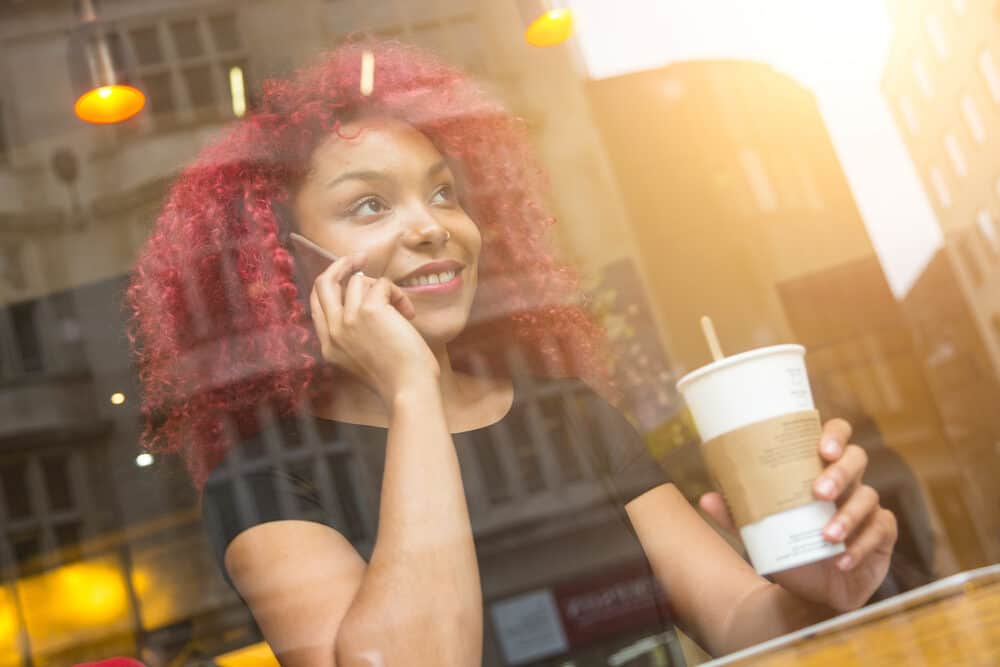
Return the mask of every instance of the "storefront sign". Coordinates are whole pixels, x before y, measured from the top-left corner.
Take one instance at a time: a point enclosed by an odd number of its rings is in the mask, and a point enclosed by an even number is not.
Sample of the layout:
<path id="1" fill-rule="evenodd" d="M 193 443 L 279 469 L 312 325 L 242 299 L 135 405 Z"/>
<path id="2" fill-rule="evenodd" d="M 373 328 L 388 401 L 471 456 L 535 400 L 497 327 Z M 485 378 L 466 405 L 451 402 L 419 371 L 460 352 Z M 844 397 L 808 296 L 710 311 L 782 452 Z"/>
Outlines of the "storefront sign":
<path id="1" fill-rule="evenodd" d="M 508 665 L 519 665 L 538 659 L 562 653 L 568 650 L 568 644 L 560 623 L 559 614 L 552 592 L 547 589 L 528 593 L 504 600 L 491 606 L 491 614 L 498 639 Z"/>
<path id="2" fill-rule="evenodd" d="M 646 626 L 657 628 L 663 625 L 657 607 L 657 599 L 662 608 L 666 610 L 666 601 L 661 590 L 645 564 L 634 567 L 593 576 L 554 588 L 554 593 L 565 634 L 571 646 L 579 646 L 599 639 L 618 635 L 623 632 Z"/>

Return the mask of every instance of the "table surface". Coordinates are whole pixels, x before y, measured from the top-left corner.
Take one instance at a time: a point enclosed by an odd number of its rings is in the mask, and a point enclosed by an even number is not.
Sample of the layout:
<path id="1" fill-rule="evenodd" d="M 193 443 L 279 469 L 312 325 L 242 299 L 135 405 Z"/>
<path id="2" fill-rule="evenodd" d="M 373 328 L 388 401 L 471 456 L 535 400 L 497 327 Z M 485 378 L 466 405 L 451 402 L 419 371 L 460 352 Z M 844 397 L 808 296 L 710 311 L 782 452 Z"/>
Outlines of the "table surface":
<path id="1" fill-rule="evenodd" d="M 849 667 L 866 665 L 920 667 L 967 665 L 1000 667 L 1000 564 L 952 576 L 896 597 L 703 665 L 709 667 Z"/>

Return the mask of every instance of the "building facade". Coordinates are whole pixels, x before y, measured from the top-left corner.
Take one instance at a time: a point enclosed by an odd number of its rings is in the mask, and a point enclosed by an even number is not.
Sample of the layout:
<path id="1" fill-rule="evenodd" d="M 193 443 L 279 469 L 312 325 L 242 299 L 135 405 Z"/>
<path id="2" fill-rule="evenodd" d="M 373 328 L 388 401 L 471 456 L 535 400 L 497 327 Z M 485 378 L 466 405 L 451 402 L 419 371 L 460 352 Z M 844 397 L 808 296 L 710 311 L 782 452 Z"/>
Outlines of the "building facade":
<path id="1" fill-rule="evenodd" d="M 882 81 L 882 90 L 935 210 L 944 237 L 946 257 L 953 266 L 962 299 L 967 303 L 984 350 L 996 376 L 1000 378 L 1000 169 L 995 158 L 1000 141 L 1000 16 L 994 3 L 971 0 L 922 0 L 918 2 L 887 0 L 894 27 L 892 44 Z"/>
<path id="2" fill-rule="evenodd" d="M 812 94 L 797 82 L 761 63 L 695 61 L 589 83 L 591 101 L 624 196 L 644 267 L 651 280 L 653 307 L 661 309 L 673 359 L 680 370 L 690 370 L 711 360 L 698 323 L 702 314 L 713 316 L 726 354 L 772 344 L 798 342 L 807 347 L 807 364 L 821 415 L 846 417 L 857 425 L 856 437 L 872 454 L 871 478 L 886 499 L 897 498 L 904 529 L 910 527 L 913 572 L 900 587 L 914 586 L 932 577 L 988 562 L 998 545 L 989 509 L 990 487 L 980 480 L 959 495 L 966 508 L 955 507 L 955 493 L 970 473 L 962 441 L 953 438 L 932 387 L 912 329 L 890 291 Z M 691 444 L 675 452 L 678 467 L 693 470 Z M 692 499 L 703 489 L 696 483 Z"/>

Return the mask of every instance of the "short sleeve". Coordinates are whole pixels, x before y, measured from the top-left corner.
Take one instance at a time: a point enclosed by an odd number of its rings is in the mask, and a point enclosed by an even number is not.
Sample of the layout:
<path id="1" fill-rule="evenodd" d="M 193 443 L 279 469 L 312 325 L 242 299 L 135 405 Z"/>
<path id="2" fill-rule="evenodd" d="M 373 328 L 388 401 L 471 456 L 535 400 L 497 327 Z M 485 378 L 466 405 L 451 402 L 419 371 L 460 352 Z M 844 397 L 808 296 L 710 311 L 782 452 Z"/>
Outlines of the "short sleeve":
<path id="1" fill-rule="evenodd" d="M 640 434 L 622 413 L 589 387 L 582 394 L 591 428 L 596 437 L 596 455 L 601 470 L 610 479 L 623 504 L 658 486 L 672 481 L 662 466 L 653 458 Z"/>
<path id="2" fill-rule="evenodd" d="M 236 536 L 253 526 L 278 520 L 308 520 L 336 527 L 323 510 L 318 491 L 308 481 L 261 461 L 242 462 L 231 455 L 211 473 L 202 491 L 202 519 L 212 549 L 220 568 L 225 576 L 224 558 L 225 550 Z M 255 440 L 241 442 L 238 447 L 252 450 Z"/>

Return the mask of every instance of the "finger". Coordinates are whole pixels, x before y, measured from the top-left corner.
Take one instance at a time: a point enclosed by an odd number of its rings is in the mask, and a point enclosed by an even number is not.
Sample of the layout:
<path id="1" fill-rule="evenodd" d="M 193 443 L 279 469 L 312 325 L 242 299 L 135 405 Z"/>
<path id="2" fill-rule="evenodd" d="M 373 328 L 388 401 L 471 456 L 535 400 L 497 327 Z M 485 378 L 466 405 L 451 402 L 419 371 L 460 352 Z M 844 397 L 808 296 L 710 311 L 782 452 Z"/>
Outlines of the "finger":
<path id="1" fill-rule="evenodd" d="M 723 528 L 732 531 L 737 529 L 721 494 L 716 492 L 711 492 L 702 495 L 699 500 L 699 505 L 703 511 L 707 514 L 718 524 Z"/>
<path id="2" fill-rule="evenodd" d="M 358 313 L 366 295 L 375 281 L 375 280 L 366 276 L 360 270 L 349 277 L 344 293 L 344 313 L 343 311 L 344 322 L 348 324 L 355 324 L 358 320 Z"/>
<path id="3" fill-rule="evenodd" d="M 339 258 L 329 265 L 319 276 L 327 280 L 332 280 L 339 284 L 343 284 L 348 277 L 359 270 L 363 269 L 367 260 L 364 254 L 360 253 L 354 254 Z"/>
<path id="4" fill-rule="evenodd" d="M 319 340 L 322 358 L 330 363 L 346 367 L 347 359 L 330 334 L 329 324 L 316 288 L 313 289 L 310 298 L 311 309 L 310 314 Z"/>
<path id="5" fill-rule="evenodd" d="M 378 279 L 366 296 L 366 302 L 372 302 L 373 299 L 378 299 L 383 302 L 387 302 L 394 307 L 407 319 L 412 319 L 415 315 L 415 309 L 410 299 L 405 294 L 400 287 L 385 277 Z"/>
<path id="6" fill-rule="evenodd" d="M 837 418 L 826 422 L 820 442 L 820 454 L 823 459 L 829 462 L 834 462 L 840 458 L 847 446 L 852 433 L 852 428 L 849 422 L 843 419 Z"/>
<path id="7" fill-rule="evenodd" d="M 898 529 L 895 517 L 891 512 L 883 508 L 868 521 L 846 545 L 846 552 L 837 558 L 836 565 L 841 571 L 849 571 L 874 553 L 890 555 L 897 538 Z"/>
<path id="8" fill-rule="evenodd" d="M 363 256 L 356 255 L 339 258 L 318 276 L 314 284 L 314 289 L 318 294 L 318 299 L 322 306 L 326 321 L 328 334 L 336 334 L 339 330 L 342 319 L 343 301 L 343 280 L 355 271 L 357 265 L 365 261 Z"/>
<path id="9" fill-rule="evenodd" d="M 867 485 L 860 485 L 845 501 L 823 531 L 824 536 L 829 542 L 834 543 L 844 541 L 879 510 L 879 494 L 875 489 Z"/>
<path id="10" fill-rule="evenodd" d="M 848 445 L 840 459 L 827 467 L 814 483 L 814 495 L 820 500 L 834 500 L 839 497 L 862 477 L 868 462 L 867 452 L 856 445 Z"/>

